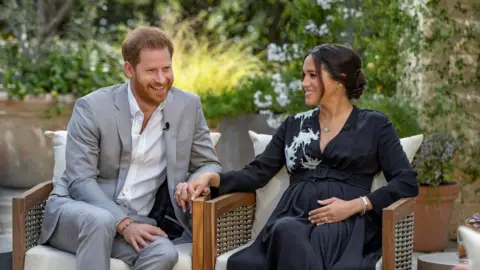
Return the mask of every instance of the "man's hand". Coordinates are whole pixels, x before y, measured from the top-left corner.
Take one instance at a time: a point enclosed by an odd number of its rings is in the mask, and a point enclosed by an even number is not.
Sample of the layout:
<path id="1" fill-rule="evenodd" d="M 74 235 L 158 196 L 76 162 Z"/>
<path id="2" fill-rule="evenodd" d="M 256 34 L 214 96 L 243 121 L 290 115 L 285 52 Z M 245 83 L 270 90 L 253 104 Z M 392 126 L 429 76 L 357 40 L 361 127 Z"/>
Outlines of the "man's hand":
<path id="1" fill-rule="evenodd" d="M 358 200 L 346 201 L 334 197 L 329 199 L 321 201 L 318 201 L 319 204 L 324 206 L 309 212 L 309 220 L 313 223 L 318 225 L 326 223 L 331 223 L 343 221 L 354 214 L 358 212 L 358 208 L 362 206 L 358 204 Z"/>
<path id="2" fill-rule="evenodd" d="M 183 212 L 186 212 L 186 204 L 188 203 L 190 207 L 190 212 L 191 210 L 191 202 L 189 201 L 188 186 L 190 184 L 186 183 L 181 183 L 177 185 L 176 190 L 174 194 L 174 197 L 178 204 L 183 210 Z"/>
<path id="3" fill-rule="evenodd" d="M 122 231 L 122 235 L 127 243 L 128 243 L 134 248 L 137 253 L 140 252 L 141 248 L 144 248 L 148 246 L 148 242 L 154 242 L 156 239 L 155 235 L 161 236 L 163 237 L 167 237 L 167 234 L 161 229 L 148 224 L 144 224 L 132 223 Z"/>
<path id="4" fill-rule="evenodd" d="M 192 211 L 192 203 L 191 196 L 192 198 L 194 188 L 192 187 L 190 183 L 181 183 L 177 185 L 176 190 L 174 194 L 174 197 L 178 204 L 183 210 L 183 212 L 186 212 L 186 208 L 187 202 L 191 213 Z M 205 186 L 202 190 L 201 194 L 205 196 L 209 194 L 210 190 L 208 186 Z"/>

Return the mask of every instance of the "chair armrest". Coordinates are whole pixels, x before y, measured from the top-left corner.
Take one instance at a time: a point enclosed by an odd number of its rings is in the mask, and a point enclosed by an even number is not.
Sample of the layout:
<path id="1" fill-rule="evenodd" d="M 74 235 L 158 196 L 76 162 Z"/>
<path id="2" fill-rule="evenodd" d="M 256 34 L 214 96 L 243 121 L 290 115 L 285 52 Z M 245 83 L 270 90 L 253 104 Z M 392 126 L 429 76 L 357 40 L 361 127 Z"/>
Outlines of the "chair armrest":
<path id="1" fill-rule="evenodd" d="M 384 270 L 405 269 L 411 269 L 412 265 L 413 244 L 414 234 L 414 208 L 415 198 L 404 198 L 383 209 L 382 226 L 382 264 Z"/>
<path id="2" fill-rule="evenodd" d="M 192 226 L 193 241 L 192 246 L 192 270 L 204 270 L 203 266 L 204 238 L 204 208 L 205 202 L 210 199 L 210 195 L 206 195 L 208 196 L 203 196 L 199 197 L 193 201 L 192 212 L 192 219 L 193 217 Z"/>
<path id="3" fill-rule="evenodd" d="M 45 206 L 49 195 L 53 188 L 53 183 L 49 181 L 37 185 L 20 195 L 12 199 L 12 215 L 13 237 L 13 249 L 12 253 L 13 267 L 14 270 L 24 270 L 24 262 L 25 252 L 36 245 L 41 231 Z"/>
<path id="4" fill-rule="evenodd" d="M 204 206 L 204 269 L 215 269 L 216 258 L 220 255 L 246 243 L 251 239 L 251 231 L 253 223 L 255 211 L 255 193 L 233 193 L 224 195 L 206 202 Z"/>

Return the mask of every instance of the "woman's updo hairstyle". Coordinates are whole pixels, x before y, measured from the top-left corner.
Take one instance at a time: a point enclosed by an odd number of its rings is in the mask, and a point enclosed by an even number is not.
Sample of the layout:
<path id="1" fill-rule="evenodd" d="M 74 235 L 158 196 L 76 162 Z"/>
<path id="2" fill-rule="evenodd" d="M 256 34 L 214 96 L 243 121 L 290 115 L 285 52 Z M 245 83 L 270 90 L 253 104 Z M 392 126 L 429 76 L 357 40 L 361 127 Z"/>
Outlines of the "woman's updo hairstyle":
<path id="1" fill-rule="evenodd" d="M 362 63 L 358 54 L 353 50 L 344 46 L 335 44 L 323 44 L 316 47 L 309 51 L 305 57 L 311 54 L 314 59 L 319 79 L 321 80 L 322 65 L 325 68 L 333 79 L 344 84 L 348 99 L 358 99 L 362 94 L 365 86 L 367 82 L 361 69 Z"/>

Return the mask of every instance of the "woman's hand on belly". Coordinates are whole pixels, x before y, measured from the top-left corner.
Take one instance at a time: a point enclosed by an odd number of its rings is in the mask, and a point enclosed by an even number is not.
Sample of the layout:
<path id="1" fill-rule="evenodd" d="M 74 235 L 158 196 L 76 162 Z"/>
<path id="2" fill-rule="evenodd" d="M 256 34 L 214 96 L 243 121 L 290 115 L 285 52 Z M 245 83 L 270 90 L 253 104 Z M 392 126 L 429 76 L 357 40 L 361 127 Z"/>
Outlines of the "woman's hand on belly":
<path id="1" fill-rule="evenodd" d="M 318 203 L 322 206 L 318 208 L 309 212 L 309 218 L 310 222 L 314 224 L 319 225 L 327 223 L 333 223 L 342 221 L 353 215 L 362 211 L 363 209 L 363 204 L 361 199 L 356 199 L 347 201 L 333 197 L 329 199 L 325 200 L 319 200 Z"/>

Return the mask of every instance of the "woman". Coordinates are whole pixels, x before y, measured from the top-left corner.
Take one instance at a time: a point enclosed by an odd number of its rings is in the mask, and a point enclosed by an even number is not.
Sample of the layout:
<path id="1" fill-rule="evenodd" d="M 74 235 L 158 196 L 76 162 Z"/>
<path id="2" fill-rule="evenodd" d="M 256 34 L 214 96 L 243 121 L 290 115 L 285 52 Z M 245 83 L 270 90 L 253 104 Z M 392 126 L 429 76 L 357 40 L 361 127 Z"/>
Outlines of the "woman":
<path id="1" fill-rule="evenodd" d="M 371 110 L 364 110 L 352 105 L 351 100 L 360 98 L 366 81 L 361 68 L 361 60 L 358 54 L 349 48 L 338 45 L 320 45 L 311 50 L 304 59 L 302 87 L 307 105 L 316 105 L 315 109 L 289 117 L 284 121 L 262 154 L 244 169 L 219 174 L 213 173 L 200 175 L 189 184 L 193 200 L 209 186 L 218 188 L 219 195 L 235 192 L 252 192 L 262 187 L 285 165 L 290 176 L 290 184 L 264 228 L 252 245 L 232 255 L 228 263 L 228 270 L 255 269 L 316 269 L 374 269 L 376 263 L 381 256 L 381 210 L 401 198 L 417 196 L 418 190 L 416 176 L 403 150 L 394 127 L 384 114 Z M 370 194 L 373 178 L 381 169 L 389 184 Z M 186 187 L 179 185 L 176 195 L 180 203 L 180 194 Z"/>

